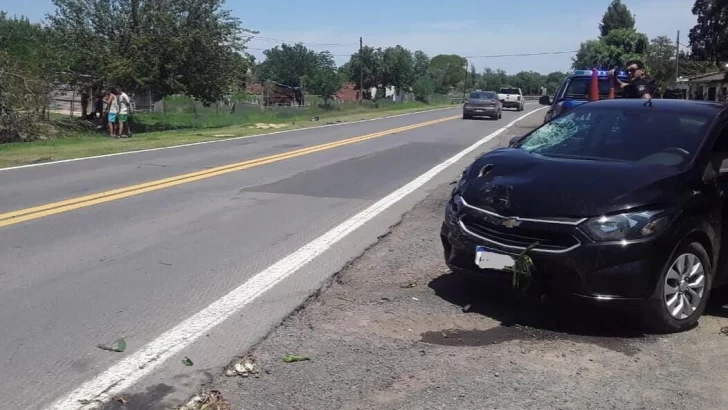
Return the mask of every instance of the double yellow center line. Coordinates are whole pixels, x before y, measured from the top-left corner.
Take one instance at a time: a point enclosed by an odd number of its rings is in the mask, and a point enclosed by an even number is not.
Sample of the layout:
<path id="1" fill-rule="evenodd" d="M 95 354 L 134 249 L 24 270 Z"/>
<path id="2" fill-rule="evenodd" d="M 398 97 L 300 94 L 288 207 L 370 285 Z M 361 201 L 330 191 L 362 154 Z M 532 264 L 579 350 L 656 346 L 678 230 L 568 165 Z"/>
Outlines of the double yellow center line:
<path id="1" fill-rule="evenodd" d="M 0 214 L 0 227 L 7 226 L 39 218 L 62 213 L 162 189 L 218 176 L 259 166 L 352 144 L 393 134 L 453 120 L 459 116 L 447 117 L 374 133 L 318 145 L 227 165 L 130 186 L 38 206 Z"/>

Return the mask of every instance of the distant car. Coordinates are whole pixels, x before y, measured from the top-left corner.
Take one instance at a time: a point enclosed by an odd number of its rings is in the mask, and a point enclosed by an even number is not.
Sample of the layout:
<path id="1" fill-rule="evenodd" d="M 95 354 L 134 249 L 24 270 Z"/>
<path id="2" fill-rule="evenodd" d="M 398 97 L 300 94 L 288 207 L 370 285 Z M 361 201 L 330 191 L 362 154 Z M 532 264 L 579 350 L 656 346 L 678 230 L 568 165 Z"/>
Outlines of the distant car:
<path id="1" fill-rule="evenodd" d="M 517 111 L 523 111 L 525 107 L 525 100 L 523 96 L 520 88 L 508 87 L 503 87 L 498 92 L 498 98 L 503 104 L 503 108 L 516 108 Z"/>
<path id="2" fill-rule="evenodd" d="M 728 104 L 675 100 L 609 99 L 576 106 L 524 136 L 512 139 L 508 147 L 485 153 L 468 166 L 456 184 L 446 208 L 441 234 L 445 260 L 453 273 L 510 286 L 515 262 L 526 249 L 535 267 L 534 278 L 548 292 L 601 304 L 635 308 L 644 316 L 646 324 L 658 331 L 673 332 L 689 329 L 703 313 L 712 287 L 727 284 L 728 263 L 721 255 L 721 242 L 728 223 L 726 196 L 728 189 Z"/>
<path id="3" fill-rule="evenodd" d="M 539 102 L 542 105 L 551 106 L 544 118 L 544 123 L 564 112 L 574 107 L 588 102 L 588 96 L 592 75 L 592 70 L 573 70 L 562 82 L 552 99 L 545 95 L 540 97 Z M 606 99 L 608 95 L 611 86 L 607 70 L 598 71 L 598 77 L 599 99 Z M 624 82 L 628 82 L 628 75 L 624 72 L 618 72 L 617 77 Z M 615 92 L 615 98 L 621 98 L 623 94 L 619 90 Z"/>
<path id="4" fill-rule="evenodd" d="M 496 93 L 492 91 L 483 91 L 477 90 L 471 92 L 468 97 L 464 102 L 463 107 L 463 119 L 469 119 L 478 116 L 483 116 L 498 119 L 502 118 L 502 104 L 498 99 Z"/>

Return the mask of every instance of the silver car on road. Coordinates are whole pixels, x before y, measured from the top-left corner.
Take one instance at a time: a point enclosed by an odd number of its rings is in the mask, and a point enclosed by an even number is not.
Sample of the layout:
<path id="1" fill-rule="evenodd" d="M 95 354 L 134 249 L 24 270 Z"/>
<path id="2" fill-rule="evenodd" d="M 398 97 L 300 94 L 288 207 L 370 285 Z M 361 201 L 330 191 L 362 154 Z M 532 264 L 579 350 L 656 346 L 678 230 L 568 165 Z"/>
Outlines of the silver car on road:
<path id="1" fill-rule="evenodd" d="M 478 116 L 483 116 L 492 118 L 496 120 L 502 118 L 502 112 L 503 104 L 498 98 L 496 92 L 492 91 L 485 91 L 477 90 L 471 92 L 464 102 L 463 107 L 463 119 L 469 119 Z"/>

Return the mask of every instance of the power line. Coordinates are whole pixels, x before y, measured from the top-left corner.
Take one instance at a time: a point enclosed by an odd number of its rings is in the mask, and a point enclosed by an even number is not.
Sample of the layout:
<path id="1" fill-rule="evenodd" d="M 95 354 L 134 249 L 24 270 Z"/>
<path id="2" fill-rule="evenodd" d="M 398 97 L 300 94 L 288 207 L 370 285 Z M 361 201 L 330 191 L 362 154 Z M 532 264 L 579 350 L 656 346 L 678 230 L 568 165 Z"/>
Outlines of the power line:
<path id="1" fill-rule="evenodd" d="M 468 59 L 481 58 L 492 58 L 511 57 L 534 56 L 549 55 L 570 54 L 577 53 L 578 50 L 574 51 L 558 51 L 552 52 L 530 53 L 507 54 L 485 55 L 463 56 L 463 57 Z"/>
<path id="2" fill-rule="evenodd" d="M 480 55 L 462 56 L 467 59 L 484 58 L 490 58 L 513 57 L 521 57 L 534 56 L 551 55 L 568 54 L 572 54 L 578 52 L 578 51 L 558 51 L 552 52 L 530 53 L 506 54 L 484 55 Z M 346 57 L 355 54 L 354 52 L 347 54 L 332 54 L 332 56 L 339 57 Z M 246 47 L 246 49 L 263 51 L 268 50 L 263 48 Z"/>
<path id="3" fill-rule="evenodd" d="M 249 35 L 251 36 L 246 36 L 247 38 L 254 39 L 266 42 L 279 43 L 293 44 L 300 43 L 308 46 L 329 47 L 341 47 L 356 46 L 359 44 L 354 42 L 350 43 L 309 43 L 297 41 L 295 42 L 261 36 L 253 35 Z"/>

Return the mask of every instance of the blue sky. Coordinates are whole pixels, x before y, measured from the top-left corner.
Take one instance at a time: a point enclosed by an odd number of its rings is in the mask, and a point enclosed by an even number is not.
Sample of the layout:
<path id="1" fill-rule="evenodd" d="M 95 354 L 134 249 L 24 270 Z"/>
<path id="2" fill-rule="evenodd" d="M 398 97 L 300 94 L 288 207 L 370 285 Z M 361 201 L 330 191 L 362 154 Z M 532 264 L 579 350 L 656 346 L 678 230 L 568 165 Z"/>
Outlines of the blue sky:
<path id="1" fill-rule="evenodd" d="M 259 37 L 247 44 L 252 48 L 262 49 L 274 47 L 278 40 L 307 43 L 315 50 L 331 50 L 340 65 L 348 60 L 347 56 L 358 48 L 359 36 L 363 37 L 365 44 L 378 47 L 401 45 L 414 50 L 423 50 L 431 56 L 441 53 L 452 53 L 468 56 L 554 52 L 577 50 L 581 41 L 598 37 L 598 24 L 610 0 L 567 1 L 563 0 L 460 0 L 456 1 L 416 0 L 374 0 L 347 3 L 340 0 L 318 0 L 303 2 L 299 0 L 276 0 L 268 2 L 255 2 L 240 0 L 228 0 L 226 4 L 242 21 L 245 27 L 260 31 Z M 681 30 L 681 43 L 687 44 L 687 33 L 697 19 L 691 14 L 692 0 L 622 0 L 636 16 L 637 28 L 652 38 L 664 34 L 673 39 Z M 503 69 L 511 73 L 530 69 L 544 73 L 570 68 L 572 54 L 540 56 L 487 58 L 481 57 L 468 59 L 480 70 L 486 66 Z M 40 20 L 54 8 L 50 0 L 8 1 L 0 7 L 10 14 L 24 15 L 34 20 Z M 251 53 L 262 59 L 262 50 L 251 49 Z"/>

